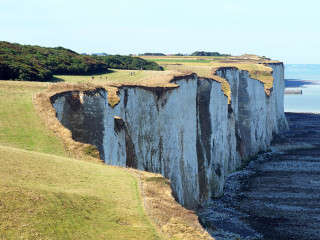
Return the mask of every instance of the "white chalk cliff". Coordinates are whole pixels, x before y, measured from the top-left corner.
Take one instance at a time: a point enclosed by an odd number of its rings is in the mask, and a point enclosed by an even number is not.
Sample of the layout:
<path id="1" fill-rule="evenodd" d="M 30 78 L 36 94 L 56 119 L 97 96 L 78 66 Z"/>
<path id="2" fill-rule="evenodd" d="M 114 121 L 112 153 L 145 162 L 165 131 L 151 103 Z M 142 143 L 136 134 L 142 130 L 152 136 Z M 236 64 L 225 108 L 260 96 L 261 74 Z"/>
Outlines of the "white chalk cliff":
<path id="1" fill-rule="evenodd" d="M 282 62 L 268 65 L 273 68 L 274 81 L 270 96 L 266 95 L 263 82 L 250 78 L 247 71 L 241 71 L 236 68 L 221 68 L 215 73 L 227 80 L 231 87 L 231 104 L 228 105 L 228 99 L 221 90 L 221 84 L 211 79 L 198 78 L 195 74 L 175 79 L 171 82 L 177 83 L 180 87 L 171 89 L 122 86 L 119 90 L 120 102 L 114 107 L 109 106 L 107 93 L 104 89 L 88 92 L 65 92 L 52 97 L 52 103 L 57 113 L 57 117 L 66 128 L 70 129 L 75 140 L 95 145 L 99 150 L 103 160 L 108 164 L 132 167 L 147 171 L 159 173 L 170 179 L 176 199 L 190 209 L 208 203 L 212 197 L 221 196 L 227 175 L 241 165 L 241 161 L 262 151 L 268 150 L 274 134 L 288 127 L 283 108 L 284 86 L 284 70 Z"/>

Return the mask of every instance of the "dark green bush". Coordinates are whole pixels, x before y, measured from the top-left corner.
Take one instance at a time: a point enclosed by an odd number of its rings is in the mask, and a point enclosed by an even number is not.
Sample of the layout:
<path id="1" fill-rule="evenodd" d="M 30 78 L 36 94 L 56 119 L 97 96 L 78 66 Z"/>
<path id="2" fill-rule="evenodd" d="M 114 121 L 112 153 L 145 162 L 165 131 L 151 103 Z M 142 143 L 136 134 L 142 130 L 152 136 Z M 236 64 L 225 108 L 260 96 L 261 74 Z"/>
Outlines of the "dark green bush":
<path id="1" fill-rule="evenodd" d="M 50 48 L 35 46 L 15 44 L 7 42 L 0 41 L 0 80 L 8 80 L 41 81 L 49 81 L 53 79 L 53 74 L 78 75 L 99 74 L 107 71 L 109 66 L 111 68 L 137 70 L 142 68 L 145 70 L 164 70 L 157 63 L 149 61 L 136 57 L 115 55 L 113 56 L 95 56 L 81 55 L 71 50 L 62 47 Z"/>
<path id="2" fill-rule="evenodd" d="M 14 44 L 2 41 L 0 44 L 0 80 L 9 80 L 42 81 L 51 81 L 53 74 L 74 74 L 76 75 L 102 73 L 107 71 L 107 66 L 104 62 L 94 59 L 89 56 L 83 56 L 71 50 L 62 47 L 52 48 L 48 48 L 36 46 Z"/>
<path id="3" fill-rule="evenodd" d="M 196 51 L 191 54 L 189 55 L 192 56 L 232 56 L 229 54 L 221 54 L 218 52 L 210 52 L 200 51 Z"/>
<path id="4" fill-rule="evenodd" d="M 107 56 L 92 56 L 94 59 L 102 61 L 107 64 L 108 68 L 121 69 L 138 70 L 142 68 L 144 70 L 154 70 L 161 71 L 164 69 L 163 68 L 159 66 L 156 62 L 148 61 L 144 59 L 137 57 L 128 56 L 114 55 L 109 55 Z"/>
<path id="5" fill-rule="evenodd" d="M 91 145 L 89 145 L 85 147 L 84 146 L 83 151 L 84 153 L 93 157 L 96 158 L 100 159 L 100 155 L 98 150 L 95 146 Z"/>

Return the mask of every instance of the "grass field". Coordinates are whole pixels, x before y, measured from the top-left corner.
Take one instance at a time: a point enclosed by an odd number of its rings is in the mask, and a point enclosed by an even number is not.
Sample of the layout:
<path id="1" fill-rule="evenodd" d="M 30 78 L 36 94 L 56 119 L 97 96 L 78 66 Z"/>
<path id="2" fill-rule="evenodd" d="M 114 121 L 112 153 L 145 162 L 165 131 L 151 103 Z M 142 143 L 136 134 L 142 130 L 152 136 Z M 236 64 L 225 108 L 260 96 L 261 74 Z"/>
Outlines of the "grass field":
<path id="1" fill-rule="evenodd" d="M 146 59 L 150 61 L 161 62 L 159 63 L 164 62 L 171 62 L 178 63 L 182 62 L 183 63 L 187 62 L 196 63 L 210 63 L 211 61 L 212 60 L 196 59 L 168 59 L 161 58 L 157 59 Z"/>
<path id="2" fill-rule="evenodd" d="M 54 76 L 56 80 L 58 80 L 68 82 L 81 82 L 79 83 L 88 82 L 96 83 L 105 82 L 126 82 L 128 83 L 133 82 L 149 77 L 164 75 L 168 73 L 164 71 L 135 70 L 123 70 L 111 69 L 105 74 L 97 75 L 93 75 L 94 79 L 92 79 L 92 75 L 88 76 L 65 75 L 56 75 Z M 130 73 L 135 73 L 131 76 Z"/>
<path id="3" fill-rule="evenodd" d="M 0 225 L 0 239 L 159 239 L 160 237 L 145 215 L 140 197 L 136 179 L 124 171 L 115 168 L 87 162 L 14 148 L 0 146 L 0 214 L 1 218 Z"/>
<path id="4" fill-rule="evenodd" d="M 63 156 L 67 156 L 63 145 L 59 140 L 59 138 L 52 133 L 45 125 L 35 111 L 33 106 L 32 99 L 34 93 L 47 89 L 48 83 L 28 82 L 0 81 L 0 145 L 10 146 L 24 149 Z"/>
<path id="5" fill-rule="evenodd" d="M 228 58 L 228 57 L 210 56 L 138 56 L 144 59 L 151 60 L 157 60 L 155 61 L 162 59 L 176 59 L 180 61 L 181 60 L 197 60 L 201 59 L 202 60 L 219 61 L 223 60 Z"/>

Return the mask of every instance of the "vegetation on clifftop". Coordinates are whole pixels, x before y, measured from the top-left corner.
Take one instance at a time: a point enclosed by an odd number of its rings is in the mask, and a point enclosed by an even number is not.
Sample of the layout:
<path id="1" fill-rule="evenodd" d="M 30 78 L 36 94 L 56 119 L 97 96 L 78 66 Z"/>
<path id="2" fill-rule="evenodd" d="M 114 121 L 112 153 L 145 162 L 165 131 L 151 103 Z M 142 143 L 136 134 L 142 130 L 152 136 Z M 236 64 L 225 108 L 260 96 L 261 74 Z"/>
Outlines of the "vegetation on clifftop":
<path id="1" fill-rule="evenodd" d="M 217 56 L 221 57 L 232 56 L 229 54 L 221 54 L 218 52 L 210 52 L 200 51 L 196 51 L 191 54 L 189 55 L 192 56 Z"/>
<path id="2" fill-rule="evenodd" d="M 7 42 L 0 42 L 0 79 L 5 80 L 13 79 L 11 80 L 38 81 L 47 81 L 52 79 L 53 74 L 90 74 L 100 72 L 107 71 L 107 65 L 103 62 L 92 58 L 88 56 L 81 55 L 71 50 L 62 47 L 50 48 L 26 45 L 14 44 Z"/>
<path id="3" fill-rule="evenodd" d="M 88 75 L 102 73 L 107 73 L 108 67 L 118 69 L 127 69 L 136 70 L 134 69 L 155 70 L 159 71 L 164 70 L 157 63 L 148 61 L 140 58 L 129 56 L 122 56 L 118 55 L 112 56 L 93 56 L 81 55 L 71 50 L 61 47 L 51 48 L 27 45 L 23 45 L 1 41 L 0 44 L 0 80 L 12 80 L 35 81 L 48 81 L 52 80 L 54 74 L 73 75 Z"/>
<path id="4" fill-rule="evenodd" d="M 161 71 L 164 69 L 161 67 L 155 62 L 148 61 L 144 59 L 137 57 L 128 56 L 114 55 L 110 55 L 106 56 L 93 56 L 91 57 L 99 61 L 106 63 L 109 68 L 118 69 L 139 70 L 141 69 L 146 70 L 152 70 Z"/>

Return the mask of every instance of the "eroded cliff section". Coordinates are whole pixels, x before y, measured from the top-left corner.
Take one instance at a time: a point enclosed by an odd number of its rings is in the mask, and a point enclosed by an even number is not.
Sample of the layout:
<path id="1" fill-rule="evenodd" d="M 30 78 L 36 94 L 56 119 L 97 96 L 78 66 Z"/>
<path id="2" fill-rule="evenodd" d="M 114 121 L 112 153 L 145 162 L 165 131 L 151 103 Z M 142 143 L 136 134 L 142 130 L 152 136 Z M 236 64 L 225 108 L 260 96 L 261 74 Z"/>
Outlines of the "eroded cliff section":
<path id="1" fill-rule="evenodd" d="M 211 198 L 221 196 L 227 174 L 240 166 L 243 160 L 269 148 L 273 135 L 288 127 L 283 111 L 283 96 L 284 88 L 283 67 L 282 63 L 269 64 L 273 69 L 274 84 L 270 96 L 265 94 L 264 84 L 257 80 L 250 78 L 248 72 L 239 70 L 235 68 L 221 68 L 215 73 L 227 80 L 231 87 L 231 102 L 228 106 L 228 98 L 221 90 L 221 83 L 211 79 L 199 78 L 194 74 L 174 79 L 170 82 L 178 84 L 179 88 L 159 88 L 132 86 L 123 86 L 119 88 L 120 102 L 112 108 L 108 101 L 108 92 L 102 89 L 88 92 L 73 91 L 61 93 L 50 98 L 57 113 L 57 117 L 62 124 L 71 131 L 74 140 L 91 144 L 97 147 L 103 160 L 108 164 L 132 167 L 147 171 L 159 173 L 170 179 L 176 199 L 182 204 L 189 208 L 194 209 L 209 202 Z"/>

